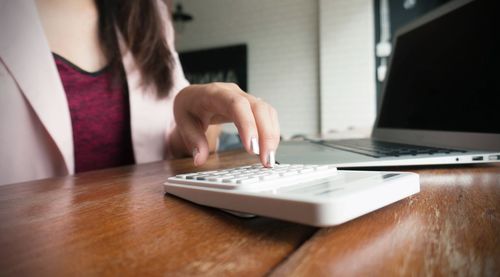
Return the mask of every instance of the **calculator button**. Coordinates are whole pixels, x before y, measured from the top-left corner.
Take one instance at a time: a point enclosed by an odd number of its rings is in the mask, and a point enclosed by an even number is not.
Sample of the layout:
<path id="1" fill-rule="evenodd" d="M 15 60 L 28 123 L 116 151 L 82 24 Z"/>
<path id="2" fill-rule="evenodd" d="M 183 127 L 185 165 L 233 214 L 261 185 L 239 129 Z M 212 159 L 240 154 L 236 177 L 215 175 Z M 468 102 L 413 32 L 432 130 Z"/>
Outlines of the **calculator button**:
<path id="1" fill-rule="evenodd" d="M 281 176 L 278 174 L 271 174 L 267 175 L 264 175 L 259 177 L 259 179 L 263 181 L 270 180 L 274 180 L 279 178 Z"/>
<path id="2" fill-rule="evenodd" d="M 228 170 L 220 170 L 222 171 L 218 171 L 217 174 L 226 174 L 230 171 Z"/>
<path id="3" fill-rule="evenodd" d="M 296 175 L 300 172 L 296 171 L 288 171 L 286 172 L 281 172 L 280 175 L 281 176 L 285 177 L 290 176 Z"/>
<path id="4" fill-rule="evenodd" d="M 208 181 L 215 182 L 222 182 L 223 180 L 223 178 L 216 176 L 212 177 L 211 177 L 207 179 Z"/>
<path id="5" fill-rule="evenodd" d="M 210 175 L 198 175 L 196 178 L 196 180 L 207 180 L 208 177 L 213 177 Z"/>
<path id="6" fill-rule="evenodd" d="M 176 178 L 184 179 L 188 179 L 188 177 L 192 177 L 197 175 L 197 173 L 191 173 L 187 174 L 182 174 L 176 175 Z"/>
<path id="7" fill-rule="evenodd" d="M 248 184 L 255 183 L 259 181 L 259 178 L 253 177 L 249 178 L 237 179 L 237 184 Z"/>

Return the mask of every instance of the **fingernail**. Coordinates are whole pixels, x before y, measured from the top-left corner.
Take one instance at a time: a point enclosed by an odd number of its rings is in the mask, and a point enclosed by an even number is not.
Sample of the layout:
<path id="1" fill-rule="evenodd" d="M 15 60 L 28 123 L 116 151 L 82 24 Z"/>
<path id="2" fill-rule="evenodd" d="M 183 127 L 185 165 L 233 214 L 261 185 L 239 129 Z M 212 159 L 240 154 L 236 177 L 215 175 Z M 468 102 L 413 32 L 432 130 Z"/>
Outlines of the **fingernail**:
<path id="1" fill-rule="evenodd" d="M 254 154 L 259 155 L 260 153 L 259 145 L 258 142 L 257 138 L 253 137 L 251 139 L 251 149 Z"/>
<path id="2" fill-rule="evenodd" d="M 198 164 L 197 160 L 199 156 L 199 152 L 198 148 L 194 148 L 192 152 L 193 160 L 195 166 L 198 166 Z"/>
<path id="3" fill-rule="evenodd" d="M 275 162 L 275 152 L 273 151 L 269 151 L 267 157 L 267 166 L 272 168 L 273 166 L 274 168 Z"/>

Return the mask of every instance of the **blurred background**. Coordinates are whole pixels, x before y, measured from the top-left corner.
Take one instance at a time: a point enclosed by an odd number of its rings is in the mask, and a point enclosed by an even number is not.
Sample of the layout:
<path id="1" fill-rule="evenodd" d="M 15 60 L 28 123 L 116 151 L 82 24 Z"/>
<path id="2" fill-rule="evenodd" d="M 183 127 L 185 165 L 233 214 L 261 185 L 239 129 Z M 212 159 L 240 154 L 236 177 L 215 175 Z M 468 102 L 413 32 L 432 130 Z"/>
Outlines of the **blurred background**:
<path id="1" fill-rule="evenodd" d="M 169 4 L 172 11 L 176 33 L 176 44 L 187 78 L 193 83 L 206 83 L 215 81 L 236 82 L 247 92 L 263 99 L 273 105 L 279 111 L 282 135 L 286 139 L 296 136 L 327 136 L 340 133 L 350 133 L 356 136 L 369 134 L 377 111 L 388 58 L 392 49 L 392 38 L 397 28 L 448 1 L 442 0 L 289 0 L 171 0 Z M 225 133 L 235 133 L 236 129 L 232 125 L 224 126 Z"/>

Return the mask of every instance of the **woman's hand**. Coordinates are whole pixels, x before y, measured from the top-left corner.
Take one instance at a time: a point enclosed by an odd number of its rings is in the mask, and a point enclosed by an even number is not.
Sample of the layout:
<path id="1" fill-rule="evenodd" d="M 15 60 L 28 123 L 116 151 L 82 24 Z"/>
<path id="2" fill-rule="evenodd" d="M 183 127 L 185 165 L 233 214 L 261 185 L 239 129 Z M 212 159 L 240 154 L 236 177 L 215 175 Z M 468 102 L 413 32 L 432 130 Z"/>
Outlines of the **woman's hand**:
<path id="1" fill-rule="evenodd" d="M 213 124 L 232 122 L 236 125 L 241 139 L 247 152 L 253 154 L 260 153 L 260 160 L 264 166 L 269 167 L 274 164 L 274 155 L 279 143 L 280 131 L 277 113 L 273 107 L 260 99 L 246 93 L 233 83 L 213 83 L 204 85 L 192 85 L 185 88 L 176 96 L 174 104 L 174 114 L 177 125 L 171 140 L 173 152 L 179 154 L 180 146 L 184 154 L 189 153 L 193 155 L 195 166 L 201 165 L 206 161 L 209 154 L 209 145 L 205 134 L 209 126 Z"/>

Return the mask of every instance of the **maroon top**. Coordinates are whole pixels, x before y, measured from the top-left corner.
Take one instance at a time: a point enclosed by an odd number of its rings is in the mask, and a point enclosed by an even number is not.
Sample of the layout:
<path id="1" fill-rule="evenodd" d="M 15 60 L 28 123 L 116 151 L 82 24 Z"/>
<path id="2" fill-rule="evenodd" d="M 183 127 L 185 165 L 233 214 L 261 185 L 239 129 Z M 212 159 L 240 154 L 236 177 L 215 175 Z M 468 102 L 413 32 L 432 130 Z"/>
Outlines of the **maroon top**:
<path id="1" fill-rule="evenodd" d="M 69 106 L 73 131 L 75 166 L 75 172 L 93 170 L 130 164 L 134 163 L 134 159 L 131 138 L 129 103 L 127 88 L 126 84 L 114 82 L 112 70 L 108 67 L 93 73 L 86 72 L 57 54 L 53 54 L 65 92 Z"/>

